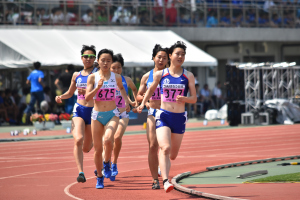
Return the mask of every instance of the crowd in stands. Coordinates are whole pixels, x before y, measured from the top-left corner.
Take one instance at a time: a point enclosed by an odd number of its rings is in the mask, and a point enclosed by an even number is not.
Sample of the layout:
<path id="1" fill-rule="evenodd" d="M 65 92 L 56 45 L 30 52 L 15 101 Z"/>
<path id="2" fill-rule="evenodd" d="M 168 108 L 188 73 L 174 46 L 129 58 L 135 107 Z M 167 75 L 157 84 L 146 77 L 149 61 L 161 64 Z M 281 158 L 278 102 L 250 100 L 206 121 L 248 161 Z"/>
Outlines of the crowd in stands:
<path id="1" fill-rule="evenodd" d="M 194 0 L 192 1 L 182 0 L 109 0 L 103 1 L 89 0 L 79 5 L 77 1 L 57 1 L 57 4 L 48 4 L 43 1 L 26 1 L 8 0 L 0 3 L 0 24 L 27 25 L 121 25 L 162 26 L 194 26 L 217 27 L 279 27 L 296 28 L 300 27 L 300 0 L 242 0 L 238 1 L 222 0 Z"/>

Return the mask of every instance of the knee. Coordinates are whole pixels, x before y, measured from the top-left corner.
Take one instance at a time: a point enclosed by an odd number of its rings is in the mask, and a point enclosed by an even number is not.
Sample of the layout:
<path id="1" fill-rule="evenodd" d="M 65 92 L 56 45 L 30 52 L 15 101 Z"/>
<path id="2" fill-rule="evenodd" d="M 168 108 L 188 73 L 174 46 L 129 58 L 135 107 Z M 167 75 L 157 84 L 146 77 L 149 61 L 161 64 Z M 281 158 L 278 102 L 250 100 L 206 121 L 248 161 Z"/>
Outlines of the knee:
<path id="1" fill-rule="evenodd" d="M 164 146 L 160 148 L 162 149 L 161 150 L 164 155 L 169 155 L 170 154 L 170 150 L 171 150 L 170 146 Z"/>
<path id="2" fill-rule="evenodd" d="M 83 137 L 77 137 L 79 138 L 75 138 L 75 145 L 78 146 L 82 146 L 83 144 Z"/>
<path id="3" fill-rule="evenodd" d="M 121 145 L 122 143 L 122 138 L 121 137 L 117 137 L 114 139 L 115 145 Z"/>
<path id="4" fill-rule="evenodd" d="M 84 153 L 87 153 L 91 150 L 92 146 L 88 147 L 83 147 L 82 149 Z"/>
<path id="5" fill-rule="evenodd" d="M 112 146 L 113 144 L 113 140 L 109 139 L 104 139 L 104 142 L 103 142 L 105 146 Z"/>
<path id="6" fill-rule="evenodd" d="M 158 144 L 156 143 L 152 144 L 150 144 L 149 147 L 149 152 L 157 154 L 158 148 Z"/>

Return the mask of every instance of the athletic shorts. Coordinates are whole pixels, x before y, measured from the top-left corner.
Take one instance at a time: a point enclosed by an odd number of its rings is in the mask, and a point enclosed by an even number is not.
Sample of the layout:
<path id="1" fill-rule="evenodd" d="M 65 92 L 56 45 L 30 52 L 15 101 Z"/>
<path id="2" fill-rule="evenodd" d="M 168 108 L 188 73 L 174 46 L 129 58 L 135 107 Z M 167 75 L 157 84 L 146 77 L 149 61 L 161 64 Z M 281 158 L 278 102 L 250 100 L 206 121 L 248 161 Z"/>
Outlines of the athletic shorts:
<path id="1" fill-rule="evenodd" d="M 81 105 L 77 103 L 75 103 L 73 110 L 73 118 L 75 117 L 79 117 L 83 119 L 86 125 L 90 125 L 91 123 L 91 115 L 93 107 L 88 107 Z"/>
<path id="2" fill-rule="evenodd" d="M 102 124 L 105 126 L 111 119 L 115 116 L 119 117 L 120 115 L 120 113 L 118 109 L 116 107 L 114 110 L 103 112 L 92 110 L 92 117 L 90 117 L 94 120 L 97 120 Z"/>
<path id="3" fill-rule="evenodd" d="M 129 114 L 125 111 L 121 113 L 119 117 L 119 119 L 125 118 L 129 118 Z"/>
<path id="4" fill-rule="evenodd" d="M 151 115 L 155 117 L 155 116 L 157 109 L 151 108 L 148 110 L 148 116 Z"/>
<path id="5" fill-rule="evenodd" d="M 186 111 L 182 113 L 174 113 L 161 109 L 156 111 L 155 120 L 156 118 L 156 129 L 165 126 L 170 128 L 172 133 L 183 134 L 185 131 L 186 124 L 187 118 L 187 113 Z"/>

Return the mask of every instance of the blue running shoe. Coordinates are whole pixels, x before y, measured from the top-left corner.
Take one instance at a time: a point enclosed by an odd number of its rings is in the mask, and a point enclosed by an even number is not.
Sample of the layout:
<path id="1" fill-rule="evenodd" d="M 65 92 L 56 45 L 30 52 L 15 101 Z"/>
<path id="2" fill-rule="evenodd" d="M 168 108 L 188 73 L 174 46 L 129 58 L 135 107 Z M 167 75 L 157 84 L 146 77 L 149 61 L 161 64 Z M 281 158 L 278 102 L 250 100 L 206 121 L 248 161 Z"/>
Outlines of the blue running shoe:
<path id="1" fill-rule="evenodd" d="M 111 176 L 115 176 L 119 174 L 118 173 L 117 164 L 111 163 Z"/>
<path id="2" fill-rule="evenodd" d="M 110 179 L 110 181 L 115 181 L 116 176 L 111 176 Z"/>
<path id="3" fill-rule="evenodd" d="M 106 178 L 110 178 L 111 176 L 111 171 L 110 164 L 108 161 L 107 163 L 103 162 L 103 166 L 104 170 L 103 168 L 103 173 L 105 177 Z"/>
<path id="4" fill-rule="evenodd" d="M 104 187 L 104 177 L 97 177 L 97 181 L 96 186 L 97 189 L 103 189 Z"/>
<path id="5" fill-rule="evenodd" d="M 97 168 L 94 172 L 95 176 L 97 176 Z"/>

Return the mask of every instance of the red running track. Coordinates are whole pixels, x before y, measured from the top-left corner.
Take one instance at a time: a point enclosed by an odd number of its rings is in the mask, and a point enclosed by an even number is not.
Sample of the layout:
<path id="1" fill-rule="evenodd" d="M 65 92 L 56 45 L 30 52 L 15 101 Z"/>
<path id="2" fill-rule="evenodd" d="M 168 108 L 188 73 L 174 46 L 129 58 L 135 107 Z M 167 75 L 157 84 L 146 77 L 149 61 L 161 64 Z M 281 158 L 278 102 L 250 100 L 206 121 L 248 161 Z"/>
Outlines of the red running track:
<path id="1" fill-rule="evenodd" d="M 115 182 L 105 180 L 105 189 L 101 190 L 95 189 L 96 181 L 93 174 L 94 169 L 93 156 L 93 151 L 85 155 L 84 164 L 85 175 L 88 179 L 86 183 L 80 184 L 75 182 L 78 173 L 72 153 L 73 145 L 73 139 L 6 143 L 0 143 L 0 199 L 41 199 L 45 200 L 52 199 L 97 199 L 101 198 L 110 199 L 189 199 L 195 197 L 175 191 L 167 194 L 162 190 L 152 190 L 150 173 L 148 169 L 147 159 L 148 147 L 145 134 L 141 135 L 125 135 L 123 139 L 123 145 L 118 163 L 119 173 Z M 300 150 L 299 144 L 300 140 L 300 125 L 279 125 L 275 126 L 241 128 L 218 130 L 195 131 L 185 133 L 181 149 L 178 158 L 172 164 L 170 178 L 180 173 L 188 171 L 194 173 L 205 170 L 209 166 L 258 159 L 287 156 L 299 154 Z M 246 184 L 242 188 L 238 187 L 231 193 L 224 187 L 218 187 L 214 190 L 203 187 L 199 191 L 214 193 L 220 195 L 226 195 L 248 199 L 264 199 L 264 193 L 272 184 L 265 184 L 250 190 L 252 195 L 244 194 L 254 184 Z M 289 199 L 298 199 L 299 192 L 289 192 Z M 299 189 L 299 184 L 290 184 L 290 188 L 295 186 Z M 286 194 L 285 189 L 280 192 Z M 269 199 L 276 199 L 275 195 Z"/>

